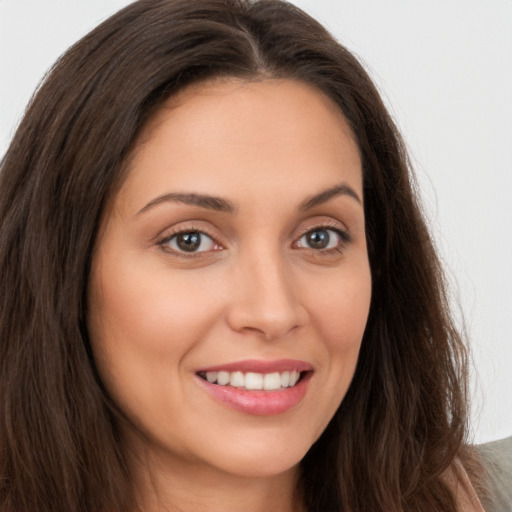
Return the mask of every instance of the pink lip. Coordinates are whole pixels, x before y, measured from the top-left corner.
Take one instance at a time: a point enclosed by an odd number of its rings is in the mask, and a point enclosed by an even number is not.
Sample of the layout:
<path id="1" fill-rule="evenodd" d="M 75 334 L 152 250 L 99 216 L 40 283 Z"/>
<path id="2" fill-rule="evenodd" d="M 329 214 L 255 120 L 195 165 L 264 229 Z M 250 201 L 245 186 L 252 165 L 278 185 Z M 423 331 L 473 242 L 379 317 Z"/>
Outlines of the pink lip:
<path id="1" fill-rule="evenodd" d="M 225 371 L 231 372 L 238 371 L 244 372 L 267 373 L 290 371 L 295 371 L 304 372 L 313 370 L 312 365 L 303 361 L 288 359 L 283 359 L 279 360 L 268 361 L 262 360 L 245 360 L 204 368 L 198 369 L 196 373 L 202 372 Z"/>
<path id="2" fill-rule="evenodd" d="M 313 373 L 313 368 L 309 363 L 291 360 L 268 361 L 254 360 L 248 360 L 201 369 L 197 373 L 216 371 L 235 371 L 265 373 L 292 371 L 306 372 L 295 386 L 274 391 L 249 390 L 228 386 L 224 386 L 210 383 L 197 375 L 197 380 L 210 395 L 224 404 L 238 411 L 248 414 L 264 416 L 280 414 L 289 410 L 301 402 L 307 391 L 308 385 Z"/>

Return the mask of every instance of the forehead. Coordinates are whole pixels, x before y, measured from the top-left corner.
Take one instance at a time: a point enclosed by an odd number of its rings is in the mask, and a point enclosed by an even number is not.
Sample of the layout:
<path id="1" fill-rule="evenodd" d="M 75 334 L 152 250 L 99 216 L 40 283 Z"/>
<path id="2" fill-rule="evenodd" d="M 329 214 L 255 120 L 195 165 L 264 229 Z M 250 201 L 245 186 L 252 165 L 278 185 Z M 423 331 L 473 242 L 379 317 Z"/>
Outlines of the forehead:
<path id="1" fill-rule="evenodd" d="M 232 78 L 221 78 L 192 84 L 170 97 L 145 126 L 135 145 L 138 148 L 150 139 L 160 127 L 172 118 L 176 125 L 180 124 L 182 130 L 200 124 L 204 128 L 213 127 L 217 132 L 222 125 L 228 128 L 246 128 L 249 120 L 254 129 L 251 135 L 254 136 L 261 127 L 256 142 L 261 138 L 269 139 L 272 135 L 271 126 L 282 128 L 280 121 L 287 124 L 289 129 L 315 125 L 316 129 L 323 132 L 331 131 L 333 136 L 340 132 L 355 141 L 353 134 L 338 105 L 320 90 L 300 81 L 288 79 L 275 79 L 247 80 Z"/>
<path id="2" fill-rule="evenodd" d="M 225 195 L 232 186 L 236 192 L 245 190 L 254 196 L 259 191 L 266 194 L 270 186 L 287 190 L 299 181 L 307 188 L 313 189 L 331 186 L 346 179 L 361 192 L 362 185 L 361 165 L 358 148 L 351 131 L 338 106 L 321 92 L 301 82 L 286 80 L 248 81 L 225 79 L 192 85 L 170 98 L 149 121 L 137 141 L 129 167 L 126 181 L 121 190 L 128 188 L 137 191 L 138 195 L 161 193 L 161 187 L 189 189 L 193 188 L 200 192 Z"/>

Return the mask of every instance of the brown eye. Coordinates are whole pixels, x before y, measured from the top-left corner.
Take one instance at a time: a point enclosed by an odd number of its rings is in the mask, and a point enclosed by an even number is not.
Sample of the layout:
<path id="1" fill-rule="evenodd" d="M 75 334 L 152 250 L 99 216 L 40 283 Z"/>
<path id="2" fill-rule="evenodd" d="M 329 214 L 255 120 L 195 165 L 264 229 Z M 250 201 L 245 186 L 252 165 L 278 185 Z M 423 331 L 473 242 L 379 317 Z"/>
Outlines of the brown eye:
<path id="1" fill-rule="evenodd" d="M 217 246 L 213 239 L 204 233 L 197 231 L 190 231 L 186 232 L 182 232 L 172 236 L 161 244 L 177 252 L 185 252 L 189 253 L 210 251 L 215 250 Z"/>
<path id="2" fill-rule="evenodd" d="M 306 236 L 307 243 L 311 248 L 318 249 L 325 249 L 329 244 L 331 236 L 327 230 L 318 230 L 308 233 Z"/>
<path id="3" fill-rule="evenodd" d="M 337 230 L 329 228 L 318 228 L 308 232 L 298 240 L 298 247 L 303 248 L 308 248 L 316 250 L 320 250 L 333 249 L 340 246 L 345 240 L 344 234 Z"/>

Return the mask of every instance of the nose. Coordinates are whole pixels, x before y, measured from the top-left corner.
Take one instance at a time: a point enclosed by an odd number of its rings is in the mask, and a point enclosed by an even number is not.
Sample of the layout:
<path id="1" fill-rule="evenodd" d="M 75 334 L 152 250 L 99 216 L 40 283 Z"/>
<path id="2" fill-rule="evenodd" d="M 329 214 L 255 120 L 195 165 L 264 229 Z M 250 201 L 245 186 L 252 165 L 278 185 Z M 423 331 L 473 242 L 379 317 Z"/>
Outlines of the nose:
<path id="1" fill-rule="evenodd" d="M 233 276 L 234 288 L 228 315 L 228 322 L 233 330 L 239 332 L 254 333 L 268 340 L 275 340 L 281 338 L 305 324 L 308 316 L 306 308 L 302 305 L 293 274 L 278 254 L 265 254 L 258 252 L 239 264 Z"/>

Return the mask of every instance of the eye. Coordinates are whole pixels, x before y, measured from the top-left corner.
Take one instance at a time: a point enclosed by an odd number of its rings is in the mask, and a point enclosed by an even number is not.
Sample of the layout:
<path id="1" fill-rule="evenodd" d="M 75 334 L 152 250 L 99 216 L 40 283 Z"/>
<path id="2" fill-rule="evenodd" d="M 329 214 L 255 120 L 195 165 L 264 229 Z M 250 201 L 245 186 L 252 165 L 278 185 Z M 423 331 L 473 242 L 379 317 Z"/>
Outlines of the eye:
<path id="1" fill-rule="evenodd" d="M 159 243 L 162 246 L 177 252 L 188 253 L 195 253 L 219 250 L 219 246 L 211 237 L 200 231 L 184 231 L 166 238 Z"/>
<path id="2" fill-rule="evenodd" d="M 330 228 L 316 228 L 306 233 L 297 241 L 296 246 L 300 248 L 307 248 L 317 250 L 326 250 L 339 248 L 341 246 L 347 241 L 348 236 L 344 233 L 338 230 Z"/>

